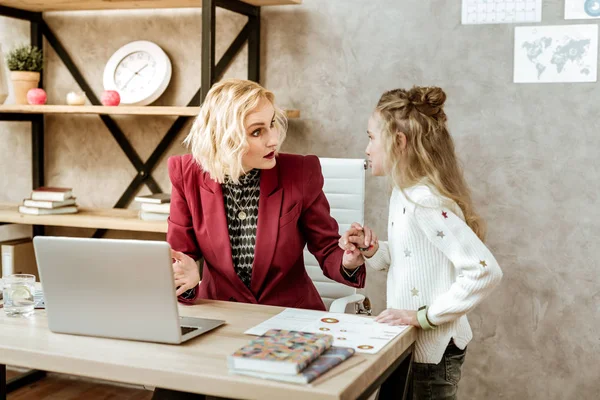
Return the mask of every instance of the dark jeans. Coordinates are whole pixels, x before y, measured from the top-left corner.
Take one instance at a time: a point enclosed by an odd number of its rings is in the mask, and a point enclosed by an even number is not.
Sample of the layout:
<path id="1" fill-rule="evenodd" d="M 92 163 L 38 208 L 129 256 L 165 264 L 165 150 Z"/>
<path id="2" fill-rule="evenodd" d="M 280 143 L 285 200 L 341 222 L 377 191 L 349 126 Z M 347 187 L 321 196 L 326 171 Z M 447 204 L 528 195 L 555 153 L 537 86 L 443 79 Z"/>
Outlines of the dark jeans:
<path id="1" fill-rule="evenodd" d="M 447 348 L 440 363 L 436 364 L 431 364 L 413 363 L 412 396 L 412 400 L 456 400 L 458 384 L 461 377 L 461 368 L 464 362 L 466 352 L 466 348 L 461 351 L 452 341 Z"/>
<path id="2" fill-rule="evenodd" d="M 412 363 L 412 378 L 408 385 L 407 399 L 415 400 L 456 400 L 457 386 L 461 376 L 461 368 L 464 361 L 466 350 L 459 350 L 454 343 L 451 341 L 446 350 L 440 363 L 436 364 Z M 378 400 L 398 400 L 402 398 L 405 387 L 408 370 L 408 363 L 403 363 L 398 368 L 382 385 L 379 392 Z"/>

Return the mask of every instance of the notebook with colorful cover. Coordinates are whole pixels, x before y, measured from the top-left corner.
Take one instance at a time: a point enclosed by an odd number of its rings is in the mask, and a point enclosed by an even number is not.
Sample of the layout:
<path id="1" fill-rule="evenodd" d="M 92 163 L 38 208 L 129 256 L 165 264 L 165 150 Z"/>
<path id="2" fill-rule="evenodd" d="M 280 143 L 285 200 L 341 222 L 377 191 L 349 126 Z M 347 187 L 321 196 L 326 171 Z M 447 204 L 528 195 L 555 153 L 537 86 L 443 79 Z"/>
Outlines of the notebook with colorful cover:
<path id="1" fill-rule="evenodd" d="M 302 370 L 314 360 L 331 347 L 333 340 L 331 335 L 274 329 L 271 329 L 228 357 L 228 362 L 230 370 L 243 370 L 291 375 L 295 375 Z"/>
<path id="2" fill-rule="evenodd" d="M 251 376 L 260 378 L 280 381 L 294 383 L 308 384 L 328 371 L 352 356 L 355 352 L 353 348 L 339 347 L 332 347 L 321 355 L 304 369 L 296 375 L 289 375 L 277 373 L 271 373 L 243 370 L 232 370 L 237 374 Z"/>

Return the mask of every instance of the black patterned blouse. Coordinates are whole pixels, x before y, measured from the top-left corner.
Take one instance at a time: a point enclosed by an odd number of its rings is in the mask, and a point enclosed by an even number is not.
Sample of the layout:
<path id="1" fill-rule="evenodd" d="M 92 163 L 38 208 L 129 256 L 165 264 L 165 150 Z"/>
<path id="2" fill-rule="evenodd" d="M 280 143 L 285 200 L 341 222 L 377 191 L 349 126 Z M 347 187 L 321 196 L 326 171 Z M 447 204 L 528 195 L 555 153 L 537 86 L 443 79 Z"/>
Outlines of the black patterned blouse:
<path id="1" fill-rule="evenodd" d="M 240 177 L 240 184 L 235 184 L 227 181 L 222 184 L 222 189 L 227 217 L 229 234 L 234 268 L 238 276 L 247 287 L 250 287 L 251 276 L 255 250 L 258 215 L 258 206 L 260 191 L 260 169 L 254 169 Z"/>

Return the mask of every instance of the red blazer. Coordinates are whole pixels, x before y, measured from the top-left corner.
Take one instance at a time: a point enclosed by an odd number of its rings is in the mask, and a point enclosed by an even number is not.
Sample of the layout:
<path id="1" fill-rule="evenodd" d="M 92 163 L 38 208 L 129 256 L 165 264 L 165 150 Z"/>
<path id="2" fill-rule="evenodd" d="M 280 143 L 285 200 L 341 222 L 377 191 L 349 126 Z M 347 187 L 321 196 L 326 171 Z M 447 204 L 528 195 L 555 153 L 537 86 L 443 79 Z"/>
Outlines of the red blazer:
<path id="1" fill-rule="evenodd" d="M 250 289 L 244 285 L 234 270 L 226 215 L 221 187 L 188 155 L 169 157 L 168 168 L 172 186 L 170 213 L 168 224 L 167 240 L 173 249 L 184 253 L 195 259 L 204 258 L 202 281 L 196 289 L 196 298 L 189 300 L 179 299 L 186 303 L 195 303 L 199 299 L 212 299 L 299 308 L 325 310 L 324 305 L 314 285 L 306 272 L 303 257 L 303 249 L 306 243 L 327 277 L 353 287 L 364 288 L 365 276 L 364 264 L 354 275 L 355 282 L 348 281 L 341 269 L 343 251 L 338 246 L 338 224 L 331 216 L 328 202 L 322 190 L 324 180 L 318 158 L 314 156 L 279 154 L 275 168 L 261 171 L 257 234 Z"/>

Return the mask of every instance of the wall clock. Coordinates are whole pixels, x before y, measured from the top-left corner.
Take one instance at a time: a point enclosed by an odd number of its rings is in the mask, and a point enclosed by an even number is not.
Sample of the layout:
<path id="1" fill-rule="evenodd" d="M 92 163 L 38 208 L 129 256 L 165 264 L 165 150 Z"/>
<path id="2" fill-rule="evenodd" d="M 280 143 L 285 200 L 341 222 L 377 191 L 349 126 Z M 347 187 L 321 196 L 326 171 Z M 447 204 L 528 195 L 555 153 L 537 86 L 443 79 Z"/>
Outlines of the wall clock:
<path id="1" fill-rule="evenodd" d="M 157 44 L 147 41 L 135 41 L 125 45 L 116 51 L 110 58 L 105 67 L 103 79 L 104 90 L 115 90 L 119 93 L 122 105 L 141 106 L 150 104 L 160 97 L 167 87 L 170 81 L 172 69 L 170 60 L 164 51 Z"/>

